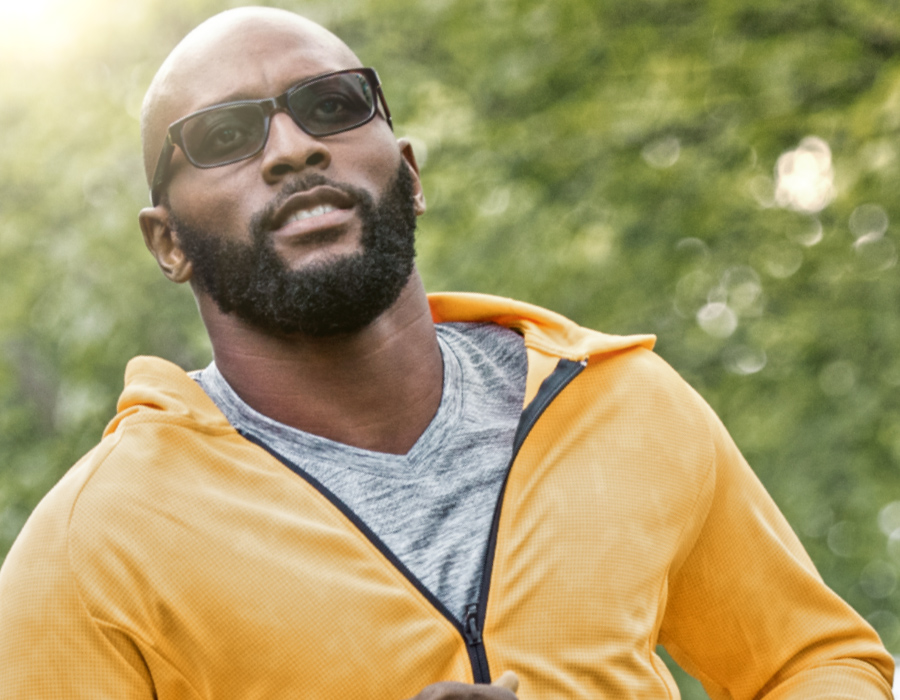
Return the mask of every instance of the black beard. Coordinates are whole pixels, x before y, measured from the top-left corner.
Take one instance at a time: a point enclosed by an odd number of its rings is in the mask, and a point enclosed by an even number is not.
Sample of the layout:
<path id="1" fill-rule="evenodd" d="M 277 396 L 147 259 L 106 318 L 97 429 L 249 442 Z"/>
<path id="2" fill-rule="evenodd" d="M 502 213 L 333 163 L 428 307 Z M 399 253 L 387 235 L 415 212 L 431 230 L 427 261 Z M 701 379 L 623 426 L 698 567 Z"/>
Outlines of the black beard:
<path id="1" fill-rule="evenodd" d="M 199 287 L 213 299 L 223 313 L 230 313 L 268 333 L 288 335 L 295 334 L 322 337 L 361 330 L 395 303 L 411 275 L 415 258 L 414 235 L 416 219 L 413 197 L 413 181 L 406 162 L 402 160 L 397 173 L 377 204 L 368 192 L 314 174 L 289 182 L 275 203 L 253 217 L 250 224 L 251 241 L 247 243 L 225 240 L 214 232 L 191 226 L 171 213 L 171 224 L 193 269 L 193 278 Z M 269 234 L 271 217 L 277 206 L 293 193 L 309 189 L 318 185 L 328 185 L 348 193 L 356 203 L 362 225 L 361 252 L 319 262 L 298 271 L 291 270 L 277 253 Z"/>

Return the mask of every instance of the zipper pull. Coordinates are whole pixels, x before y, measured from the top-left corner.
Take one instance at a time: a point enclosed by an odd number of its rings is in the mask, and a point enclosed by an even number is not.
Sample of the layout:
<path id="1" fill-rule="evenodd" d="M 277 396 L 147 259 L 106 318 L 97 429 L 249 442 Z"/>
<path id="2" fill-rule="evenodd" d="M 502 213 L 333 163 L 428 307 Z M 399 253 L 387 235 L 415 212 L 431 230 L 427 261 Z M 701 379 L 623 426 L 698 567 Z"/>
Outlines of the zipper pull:
<path id="1" fill-rule="evenodd" d="M 473 603 L 468 605 L 466 609 L 466 614 L 464 620 L 464 632 L 467 643 L 471 646 L 476 646 L 482 644 L 482 636 L 478 624 L 478 605 Z"/>

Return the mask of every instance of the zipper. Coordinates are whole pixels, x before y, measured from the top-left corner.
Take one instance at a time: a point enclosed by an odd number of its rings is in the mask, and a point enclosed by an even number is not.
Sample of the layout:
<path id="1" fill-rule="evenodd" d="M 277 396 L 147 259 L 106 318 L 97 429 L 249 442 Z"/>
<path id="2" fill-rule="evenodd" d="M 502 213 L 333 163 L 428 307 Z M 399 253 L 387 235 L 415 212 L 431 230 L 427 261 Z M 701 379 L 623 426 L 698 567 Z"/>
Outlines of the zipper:
<path id="1" fill-rule="evenodd" d="M 473 671 L 473 678 L 476 683 L 489 683 L 491 679 L 486 653 L 483 642 L 479 617 L 479 607 L 476 602 L 467 606 L 466 613 L 463 623 L 463 635 L 467 643 L 467 647 Z"/>
<path id="2" fill-rule="evenodd" d="M 581 373 L 588 364 L 587 360 L 576 361 L 561 359 L 554 370 L 542 383 L 536 395 L 523 411 L 514 438 L 513 451 L 499 495 L 493 516 L 483 568 L 478 603 L 467 606 L 464 631 L 473 670 L 473 676 L 476 683 L 491 683 L 491 676 L 481 631 L 483 630 L 499 527 L 501 509 L 510 472 L 524 441 L 537 421 L 552 402 L 570 382 Z"/>
<path id="3" fill-rule="evenodd" d="M 427 588 L 422 583 L 394 553 L 348 506 L 322 483 L 283 455 L 277 452 L 251 434 L 238 431 L 245 439 L 262 448 L 306 481 L 330 501 L 339 510 L 371 541 L 387 560 L 407 578 L 433 607 L 454 625 L 466 644 L 475 683 L 491 683 L 491 677 L 482 632 L 484 626 L 486 605 L 489 589 L 501 508 L 510 471 L 523 442 L 536 422 L 554 399 L 587 365 L 587 360 L 577 361 L 561 359 L 554 370 L 542 383 L 535 397 L 523 411 L 515 434 L 512 454 L 494 511 L 479 591 L 479 602 L 467 605 L 466 613 L 462 622 Z"/>

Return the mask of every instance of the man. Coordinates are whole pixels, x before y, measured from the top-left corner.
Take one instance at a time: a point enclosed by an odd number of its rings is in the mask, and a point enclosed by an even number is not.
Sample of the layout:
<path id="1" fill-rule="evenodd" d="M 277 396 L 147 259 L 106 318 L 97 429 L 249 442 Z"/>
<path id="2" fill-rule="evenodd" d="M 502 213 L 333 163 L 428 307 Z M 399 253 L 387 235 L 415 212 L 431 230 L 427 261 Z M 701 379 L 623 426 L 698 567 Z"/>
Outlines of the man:
<path id="1" fill-rule="evenodd" d="M 35 510 L 0 573 L 0 698 L 487 698 L 529 698 L 677 698 L 677 687 L 654 649 L 660 642 L 718 698 L 889 698 L 892 663 L 872 629 L 822 583 L 799 543 L 709 408 L 651 350 L 653 338 L 604 336 L 525 303 L 477 295 L 426 295 L 413 264 L 413 230 L 426 202 L 409 142 L 395 139 L 377 75 L 327 30 L 282 10 L 245 8 L 220 14 L 197 28 L 169 56 L 147 92 L 141 133 L 153 205 L 139 214 L 145 241 L 168 279 L 190 283 L 214 348 L 214 364 L 192 376 L 158 358 L 136 358 L 129 365 L 118 411 L 99 445 L 70 471 Z"/>

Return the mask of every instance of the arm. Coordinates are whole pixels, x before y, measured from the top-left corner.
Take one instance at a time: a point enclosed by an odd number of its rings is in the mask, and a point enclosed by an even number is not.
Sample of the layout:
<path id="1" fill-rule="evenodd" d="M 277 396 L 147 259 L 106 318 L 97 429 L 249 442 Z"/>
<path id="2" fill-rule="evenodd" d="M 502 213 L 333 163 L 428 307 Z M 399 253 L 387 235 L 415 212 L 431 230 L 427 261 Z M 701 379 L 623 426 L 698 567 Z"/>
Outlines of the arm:
<path id="1" fill-rule="evenodd" d="M 670 572 L 668 608 L 659 639 L 677 662 L 702 681 L 712 698 L 766 698 L 770 700 L 793 698 L 891 698 L 892 661 L 873 630 L 822 581 L 801 544 L 716 417 L 705 405 L 715 448 L 714 483 L 709 510 L 693 546 L 678 569 Z"/>
<path id="2" fill-rule="evenodd" d="M 33 517 L 26 525 L 0 570 L 0 700 L 27 700 L 43 698 L 93 699 L 102 697 L 123 700 L 150 700 L 155 697 L 144 661 L 128 638 L 110 625 L 102 625 L 92 618 L 82 602 L 81 593 L 71 574 L 66 550 L 65 513 L 40 520 Z"/>

